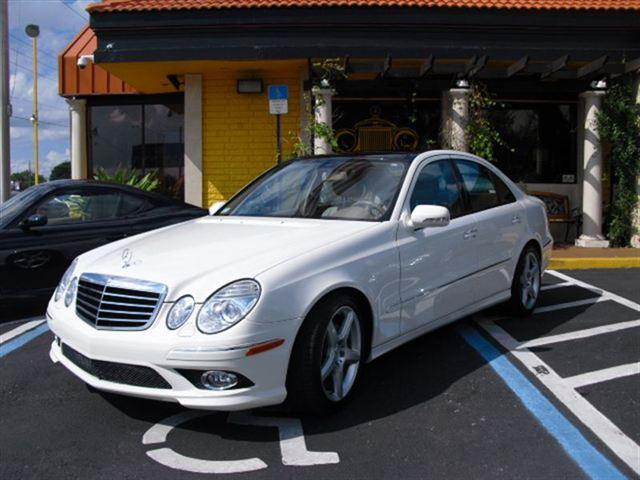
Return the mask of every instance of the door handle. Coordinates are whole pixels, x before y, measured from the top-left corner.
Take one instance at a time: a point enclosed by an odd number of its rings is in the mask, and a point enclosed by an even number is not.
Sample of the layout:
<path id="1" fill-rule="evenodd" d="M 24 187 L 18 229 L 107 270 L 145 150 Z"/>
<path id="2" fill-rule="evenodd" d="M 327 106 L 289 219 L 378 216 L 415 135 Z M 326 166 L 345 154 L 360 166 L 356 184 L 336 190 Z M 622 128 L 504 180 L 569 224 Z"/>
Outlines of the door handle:
<path id="1" fill-rule="evenodd" d="M 516 215 L 515 214 L 512 218 L 512 224 L 516 224 L 521 223 L 521 221 L 520 216 Z"/>
<path id="2" fill-rule="evenodd" d="M 463 237 L 464 239 L 475 238 L 476 236 L 477 230 L 478 229 L 474 228 L 464 232 Z"/>

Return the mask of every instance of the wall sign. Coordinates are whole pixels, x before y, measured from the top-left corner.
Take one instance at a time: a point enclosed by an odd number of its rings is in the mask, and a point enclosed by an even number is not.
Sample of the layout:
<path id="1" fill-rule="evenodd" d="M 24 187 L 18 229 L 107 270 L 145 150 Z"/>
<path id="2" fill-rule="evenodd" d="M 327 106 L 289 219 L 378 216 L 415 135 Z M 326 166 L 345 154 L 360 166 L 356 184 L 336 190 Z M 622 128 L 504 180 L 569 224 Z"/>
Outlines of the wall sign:
<path id="1" fill-rule="evenodd" d="M 270 114 L 280 115 L 288 113 L 288 85 L 269 85 L 268 90 L 269 106 L 269 110 Z"/>

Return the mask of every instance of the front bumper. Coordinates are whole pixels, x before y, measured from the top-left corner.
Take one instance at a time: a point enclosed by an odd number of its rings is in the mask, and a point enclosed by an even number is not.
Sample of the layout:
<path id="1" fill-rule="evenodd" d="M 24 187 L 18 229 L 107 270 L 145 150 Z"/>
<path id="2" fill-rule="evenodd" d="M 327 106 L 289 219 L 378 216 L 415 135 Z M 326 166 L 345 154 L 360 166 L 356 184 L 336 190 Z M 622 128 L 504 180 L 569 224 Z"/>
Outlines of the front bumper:
<path id="1" fill-rule="evenodd" d="M 290 352 L 299 322 L 297 319 L 269 324 L 256 324 L 245 320 L 228 330 L 215 335 L 205 335 L 196 330 L 193 317 L 180 329 L 171 332 L 163 322 L 169 305 L 163 305 L 155 321 L 148 329 L 140 331 L 117 331 L 97 330 L 76 316 L 73 308 L 65 308 L 50 302 L 47 312 L 48 325 L 57 338 L 51 345 L 50 356 L 52 361 L 60 363 L 82 380 L 96 389 L 125 395 L 179 403 L 187 408 L 228 411 L 240 410 L 282 403 L 286 396 L 285 382 Z M 88 359 L 150 368 L 166 381 L 168 388 L 151 388 L 103 380 L 93 375 L 73 362 L 63 354 L 62 344 L 66 345 Z M 251 381 L 254 385 L 220 391 L 212 391 L 196 387 L 187 377 L 180 372 L 185 370 L 223 370 L 238 373 Z M 284 343 L 276 348 L 250 356 L 246 355 L 251 346 L 277 339 L 283 339 Z"/>

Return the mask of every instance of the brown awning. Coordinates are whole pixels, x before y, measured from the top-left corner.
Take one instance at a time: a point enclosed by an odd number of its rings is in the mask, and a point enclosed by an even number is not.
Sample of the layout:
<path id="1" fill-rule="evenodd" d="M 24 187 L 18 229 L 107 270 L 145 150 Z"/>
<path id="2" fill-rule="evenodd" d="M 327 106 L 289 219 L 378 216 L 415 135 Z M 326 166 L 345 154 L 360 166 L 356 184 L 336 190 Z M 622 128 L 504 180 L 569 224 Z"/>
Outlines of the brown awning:
<path id="1" fill-rule="evenodd" d="M 59 79 L 59 94 L 65 97 L 115 94 L 133 94 L 138 92 L 117 77 L 91 62 L 84 69 L 80 69 L 77 64 L 78 58 L 83 55 L 92 55 L 97 47 L 96 35 L 90 27 L 86 26 L 69 44 L 58 57 Z"/>

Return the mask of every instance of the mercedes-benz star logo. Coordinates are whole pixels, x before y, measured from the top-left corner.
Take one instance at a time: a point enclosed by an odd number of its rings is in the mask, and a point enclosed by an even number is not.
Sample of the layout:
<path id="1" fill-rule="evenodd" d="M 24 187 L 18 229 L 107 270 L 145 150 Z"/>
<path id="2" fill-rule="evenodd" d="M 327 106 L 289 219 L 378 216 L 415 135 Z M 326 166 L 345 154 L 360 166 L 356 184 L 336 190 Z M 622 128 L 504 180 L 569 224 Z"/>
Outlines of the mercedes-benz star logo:
<path id="1" fill-rule="evenodd" d="M 123 264 L 122 263 L 122 268 L 128 268 L 131 264 L 132 257 L 133 255 L 132 251 L 128 248 L 125 248 L 122 252 L 121 256 Z"/>

